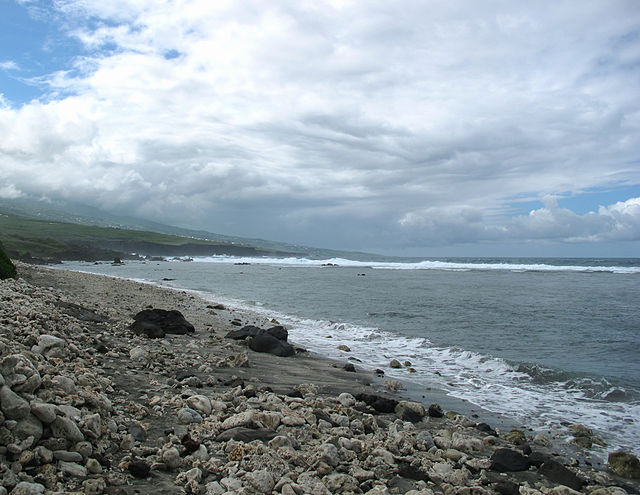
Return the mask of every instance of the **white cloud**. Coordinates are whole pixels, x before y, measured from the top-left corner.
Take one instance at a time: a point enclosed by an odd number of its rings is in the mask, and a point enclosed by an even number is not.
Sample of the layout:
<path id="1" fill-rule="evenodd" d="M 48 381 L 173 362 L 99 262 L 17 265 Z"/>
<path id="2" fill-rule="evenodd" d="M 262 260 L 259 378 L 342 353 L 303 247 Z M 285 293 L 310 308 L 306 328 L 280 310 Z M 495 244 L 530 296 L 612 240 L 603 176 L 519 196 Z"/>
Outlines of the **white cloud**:
<path id="1" fill-rule="evenodd" d="M 88 52 L 73 66 L 49 75 L 50 97 L 15 108 L 0 107 L 0 164 L 3 179 L 25 193 L 59 195 L 164 220 L 238 233 L 305 242 L 317 224 L 335 232 L 335 244 L 356 248 L 366 227 L 385 234 L 387 243 L 459 242 L 515 236 L 562 239 L 635 238 L 624 214 L 613 209 L 586 216 L 547 206 L 528 216 L 509 220 L 510 198 L 572 193 L 616 183 L 638 184 L 637 151 L 640 147 L 640 104 L 637 95 L 640 14 L 630 2 L 554 2 L 541 11 L 528 3 L 500 2 L 470 5 L 466 2 L 340 2 L 122 1 L 108 2 L 64 0 L 56 2 L 73 35 L 84 43 Z"/>

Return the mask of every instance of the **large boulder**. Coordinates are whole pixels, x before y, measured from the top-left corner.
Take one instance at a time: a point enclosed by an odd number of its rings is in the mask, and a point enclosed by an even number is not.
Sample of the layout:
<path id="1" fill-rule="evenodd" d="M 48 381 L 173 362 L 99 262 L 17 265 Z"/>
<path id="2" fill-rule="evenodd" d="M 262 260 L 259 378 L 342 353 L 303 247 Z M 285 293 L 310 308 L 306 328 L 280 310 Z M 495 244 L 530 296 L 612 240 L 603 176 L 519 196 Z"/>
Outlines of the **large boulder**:
<path id="1" fill-rule="evenodd" d="M 273 336 L 265 333 L 256 336 L 249 341 L 249 348 L 257 352 L 273 354 L 277 356 L 286 357 L 294 355 L 295 351 L 294 347 L 284 341 L 280 340 Z"/>
<path id="2" fill-rule="evenodd" d="M 152 309 L 148 309 L 138 312 L 134 317 L 134 323 L 129 327 L 134 333 L 152 338 L 162 338 L 167 334 L 178 334 L 182 335 L 195 332 L 194 326 L 184 318 L 181 312 L 174 310 Z"/>

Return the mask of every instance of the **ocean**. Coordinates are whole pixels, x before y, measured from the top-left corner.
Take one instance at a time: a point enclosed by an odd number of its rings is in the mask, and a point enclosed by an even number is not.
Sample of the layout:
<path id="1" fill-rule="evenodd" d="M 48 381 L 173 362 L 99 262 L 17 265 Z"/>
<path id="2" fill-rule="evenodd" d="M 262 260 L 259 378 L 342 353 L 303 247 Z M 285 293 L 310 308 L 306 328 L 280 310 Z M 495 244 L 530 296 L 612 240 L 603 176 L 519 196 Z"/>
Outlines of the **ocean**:
<path id="1" fill-rule="evenodd" d="M 345 361 L 350 357 L 359 368 L 385 370 L 385 376 L 404 380 L 415 390 L 423 390 L 427 402 L 432 389 L 553 436 L 567 431 L 566 425 L 581 422 L 607 443 L 601 453 L 623 449 L 640 455 L 640 259 L 491 259 L 483 258 L 377 261 L 212 257 L 190 261 L 128 262 L 121 266 L 66 261 L 64 268 L 133 279 L 173 288 L 195 291 L 204 297 L 234 307 L 258 312 L 289 326 L 289 341 L 316 353 Z M 389 368 L 390 360 L 409 361 L 414 371 Z M 342 343 L 352 350 L 348 353 L 338 349 Z"/>

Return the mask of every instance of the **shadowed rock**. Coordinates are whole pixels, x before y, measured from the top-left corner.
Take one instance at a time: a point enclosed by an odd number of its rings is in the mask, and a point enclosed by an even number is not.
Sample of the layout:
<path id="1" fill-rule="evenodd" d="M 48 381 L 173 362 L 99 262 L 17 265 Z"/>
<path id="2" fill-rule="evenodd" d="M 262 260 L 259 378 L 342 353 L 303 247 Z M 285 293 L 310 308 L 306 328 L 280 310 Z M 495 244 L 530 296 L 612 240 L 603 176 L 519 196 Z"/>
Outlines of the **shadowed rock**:
<path id="1" fill-rule="evenodd" d="M 549 460 L 541 465 L 538 471 L 548 479 L 553 482 L 566 486 L 575 490 L 579 491 L 586 482 L 571 471 L 558 462 L 553 460 Z"/>
<path id="2" fill-rule="evenodd" d="M 152 338 L 162 338 L 167 334 L 178 334 L 182 335 L 195 332 L 194 326 L 185 319 L 181 312 L 176 310 L 148 309 L 137 313 L 134 317 L 134 323 L 129 327 L 134 333 Z"/>
<path id="3" fill-rule="evenodd" d="M 273 336 L 265 333 L 257 336 L 250 340 L 248 347 L 256 352 L 273 354 L 274 355 L 284 357 L 288 357 L 295 354 L 295 349 L 288 343 L 280 340 Z"/>
<path id="4" fill-rule="evenodd" d="M 490 469 L 501 472 L 526 471 L 529 467 L 529 462 L 525 456 L 514 450 L 503 448 L 496 450 L 491 457 L 491 464 Z"/>

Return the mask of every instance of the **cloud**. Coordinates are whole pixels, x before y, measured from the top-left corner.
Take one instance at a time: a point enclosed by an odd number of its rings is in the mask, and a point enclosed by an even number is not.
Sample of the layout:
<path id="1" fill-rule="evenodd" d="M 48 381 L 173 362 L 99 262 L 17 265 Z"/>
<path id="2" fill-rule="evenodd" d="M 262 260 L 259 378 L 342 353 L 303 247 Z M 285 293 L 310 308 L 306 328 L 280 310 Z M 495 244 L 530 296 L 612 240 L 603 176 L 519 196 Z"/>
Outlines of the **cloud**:
<path id="1" fill-rule="evenodd" d="M 72 65 L 42 77 L 50 90 L 39 100 L 16 107 L 0 107 L 0 179 L 26 194 L 60 196 L 165 221 L 239 234 L 317 243 L 320 233 L 336 247 L 462 242 L 519 237 L 537 239 L 635 239 L 628 215 L 613 209 L 583 217 L 566 210 L 545 207 L 526 217 L 509 218 L 513 198 L 573 194 L 595 187 L 639 183 L 640 103 L 637 96 L 640 14 L 629 1 L 585 2 L 578 10 L 573 2 L 555 2 L 543 11 L 527 4 L 508 2 L 472 5 L 465 2 L 297 2 L 121 1 L 109 2 L 60 0 L 55 16 L 85 48 Z"/>

